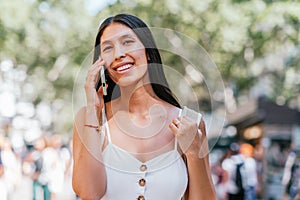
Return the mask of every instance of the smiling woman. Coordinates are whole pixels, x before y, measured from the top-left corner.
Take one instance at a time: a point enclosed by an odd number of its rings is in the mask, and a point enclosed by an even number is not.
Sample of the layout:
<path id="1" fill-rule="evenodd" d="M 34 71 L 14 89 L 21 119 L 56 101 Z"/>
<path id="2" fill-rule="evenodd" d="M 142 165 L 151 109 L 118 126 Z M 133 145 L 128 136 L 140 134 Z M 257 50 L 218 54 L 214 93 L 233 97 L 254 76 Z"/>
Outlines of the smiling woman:
<path id="1" fill-rule="evenodd" d="M 140 45 L 141 42 L 144 47 L 137 47 L 132 49 L 142 50 L 146 53 L 149 76 L 150 82 L 155 92 L 161 99 L 169 102 L 176 107 L 180 107 L 178 102 L 170 90 L 166 79 L 164 75 L 161 58 L 160 54 L 157 48 L 153 37 L 149 29 L 145 23 L 141 20 L 131 15 L 121 15 L 123 14 L 110 17 L 103 21 L 103 22 L 99 28 L 98 35 L 97 33 L 95 44 L 94 59 L 94 63 L 99 59 L 100 51 L 105 51 L 101 49 L 100 42 L 105 42 L 101 37 L 108 26 L 118 23 L 120 25 L 126 26 L 129 30 L 122 30 L 124 36 L 127 36 L 132 39 L 124 44 L 127 44 L 134 41 Z M 119 88 L 107 73 L 108 93 L 110 94 L 104 97 L 105 102 L 109 101 L 119 96 Z M 101 55 L 103 57 L 105 55 Z"/>
<path id="2" fill-rule="evenodd" d="M 107 200 L 136 199 L 170 199 L 174 200 L 187 199 L 215 199 L 215 195 L 208 160 L 208 153 L 201 157 L 198 156 L 203 146 L 207 147 L 206 135 L 204 121 L 198 121 L 181 115 L 182 111 L 181 107 L 168 85 L 162 66 L 161 58 L 151 33 L 146 24 L 137 17 L 126 14 L 120 14 L 108 18 L 101 24 L 96 38 L 93 64 L 89 69 L 84 87 L 87 101 L 87 105 L 77 113 L 74 125 L 74 140 L 73 150 L 74 154 L 73 185 L 74 191 L 83 199 Z M 95 87 L 100 71 L 105 66 L 105 74 L 107 91 L 107 95 L 103 96 L 103 90 L 102 85 L 97 91 Z M 197 113 L 199 120 L 202 114 Z"/>
<path id="3" fill-rule="evenodd" d="M 105 29 L 101 38 L 100 45 L 101 53 L 101 57 L 105 62 L 109 75 L 117 85 L 122 86 L 127 86 L 131 85 L 136 86 L 141 86 L 145 84 L 138 84 L 139 81 L 145 82 L 145 81 L 149 82 L 149 80 L 144 80 L 148 78 L 146 75 L 147 69 L 147 62 L 145 48 L 142 43 L 135 34 L 130 28 L 120 23 L 113 23 Z M 131 82 L 133 81 L 137 82 L 134 84 Z"/>

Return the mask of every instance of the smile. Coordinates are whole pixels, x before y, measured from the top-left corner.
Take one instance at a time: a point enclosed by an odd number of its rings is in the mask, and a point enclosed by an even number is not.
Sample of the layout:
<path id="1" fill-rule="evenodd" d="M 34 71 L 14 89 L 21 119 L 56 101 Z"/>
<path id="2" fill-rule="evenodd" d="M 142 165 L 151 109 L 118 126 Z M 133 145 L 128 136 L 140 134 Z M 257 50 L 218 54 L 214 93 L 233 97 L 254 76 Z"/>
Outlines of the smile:
<path id="1" fill-rule="evenodd" d="M 121 66 L 115 69 L 115 70 L 120 72 L 123 71 L 124 71 L 132 67 L 132 64 L 127 64 L 122 66 Z"/>

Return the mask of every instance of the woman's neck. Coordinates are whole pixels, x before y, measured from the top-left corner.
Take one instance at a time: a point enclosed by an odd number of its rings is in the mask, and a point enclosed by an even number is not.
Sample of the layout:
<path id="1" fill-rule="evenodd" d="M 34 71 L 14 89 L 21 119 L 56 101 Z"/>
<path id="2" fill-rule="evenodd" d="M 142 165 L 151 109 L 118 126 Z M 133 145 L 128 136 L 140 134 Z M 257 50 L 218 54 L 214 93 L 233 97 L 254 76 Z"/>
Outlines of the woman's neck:
<path id="1" fill-rule="evenodd" d="M 145 113 L 144 114 L 148 113 L 150 108 L 154 105 L 159 103 L 159 99 L 155 94 L 150 83 L 137 88 L 131 88 L 127 87 L 125 88 L 121 88 L 121 94 L 120 98 L 118 102 L 119 106 L 119 109 L 126 111 L 127 111 L 132 114 L 138 113 L 141 114 Z"/>
<path id="2" fill-rule="evenodd" d="M 158 98 L 154 93 L 150 84 L 146 86 L 140 87 L 134 90 L 128 90 L 128 88 L 121 88 L 121 94 L 120 98 L 112 101 L 108 106 L 108 118 L 111 119 L 112 117 L 114 122 L 121 131 L 128 133 L 140 133 L 134 137 L 141 138 L 149 138 L 153 136 L 153 133 L 158 133 L 165 127 L 166 121 L 168 118 L 168 111 L 170 108 L 168 104 Z M 153 128 L 148 129 L 149 125 Z"/>

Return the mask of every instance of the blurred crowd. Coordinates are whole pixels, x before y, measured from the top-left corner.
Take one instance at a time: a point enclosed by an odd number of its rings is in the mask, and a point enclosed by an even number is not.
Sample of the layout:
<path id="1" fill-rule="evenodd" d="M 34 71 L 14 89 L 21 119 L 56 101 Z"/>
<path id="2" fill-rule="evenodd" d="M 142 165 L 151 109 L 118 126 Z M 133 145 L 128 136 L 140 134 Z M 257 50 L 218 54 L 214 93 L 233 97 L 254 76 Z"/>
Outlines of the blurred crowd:
<path id="1" fill-rule="evenodd" d="M 223 200 L 227 199 L 230 200 L 254 200 L 258 199 L 258 195 L 260 191 L 259 178 L 259 164 L 254 158 L 254 149 L 251 145 L 246 143 L 240 144 L 236 143 L 232 143 L 227 151 L 223 152 L 221 159 L 216 163 L 212 165 L 212 169 L 213 175 L 215 182 L 218 199 Z"/>
<path id="2" fill-rule="evenodd" d="M 29 144 L 24 145 L 21 149 L 13 149 L 11 140 L 7 137 L 1 136 L 0 139 L 0 200 L 15 200 L 19 199 L 28 200 L 73 200 L 77 199 L 71 187 L 72 163 L 72 155 L 71 150 L 72 140 L 64 140 L 62 136 L 57 134 L 55 134 L 48 137 L 42 136 L 36 139 Z"/>
<path id="3" fill-rule="evenodd" d="M 247 143 L 233 143 L 227 149 L 216 149 L 211 152 L 211 167 L 218 200 L 254 200 L 265 199 L 269 200 L 282 199 L 288 200 L 295 199 L 299 199 L 300 189 L 300 150 L 290 149 L 281 150 L 279 145 L 272 145 L 268 150 L 267 154 L 264 153 L 264 148 L 259 145 L 253 146 Z M 71 180 L 72 178 L 72 139 L 64 137 L 58 134 L 48 136 L 42 135 L 31 142 L 24 145 L 20 148 L 13 147 L 11 138 L 0 135 L 0 200 L 79 200 L 72 188 Z M 280 194 L 280 189 L 264 185 L 268 181 L 265 174 L 277 171 L 269 167 L 267 173 L 265 169 L 265 162 L 272 166 L 284 169 L 278 172 L 280 179 L 280 184 L 284 189 L 284 194 Z M 276 177 L 276 173 L 270 175 L 275 181 Z M 270 190 L 270 196 L 263 191 Z M 218 157 L 218 159 L 213 158 Z"/>
<path id="4" fill-rule="evenodd" d="M 277 144 L 273 145 L 267 150 L 267 154 L 264 153 L 265 149 L 261 146 L 255 147 L 247 143 L 232 143 L 228 149 L 215 150 L 221 155 L 218 160 L 212 163 L 212 172 L 218 200 L 258 200 L 262 199 L 267 200 L 300 200 L 300 150 L 290 149 L 281 149 Z M 216 152 L 211 153 L 216 155 Z"/>

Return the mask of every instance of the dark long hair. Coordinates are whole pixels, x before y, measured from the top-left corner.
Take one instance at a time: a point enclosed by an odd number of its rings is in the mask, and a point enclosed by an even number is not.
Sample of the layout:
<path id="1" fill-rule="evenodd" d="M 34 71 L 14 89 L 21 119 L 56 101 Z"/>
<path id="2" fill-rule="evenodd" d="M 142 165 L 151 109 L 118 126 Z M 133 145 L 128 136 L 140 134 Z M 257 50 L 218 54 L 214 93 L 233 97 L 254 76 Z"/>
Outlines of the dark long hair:
<path id="1" fill-rule="evenodd" d="M 181 108 L 181 107 L 177 99 L 170 89 L 163 70 L 161 57 L 156 45 L 154 39 L 150 30 L 146 24 L 142 20 L 135 16 L 128 14 L 119 14 L 108 18 L 103 21 L 98 30 L 95 42 L 93 64 L 99 58 L 101 50 L 100 44 L 100 40 L 102 35 L 104 31 L 110 24 L 114 23 L 120 23 L 132 29 L 143 44 L 145 48 L 146 52 L 150 82 L 153 90 L 158 97 L 163 100 L 177 107 Z M 104 96 L 104 101 L 108 102 L 120 96 L 120 91 L 119 87 L 109 76 L 106 70 L 106 81 L 108 85 L 107 96 Z"/>

